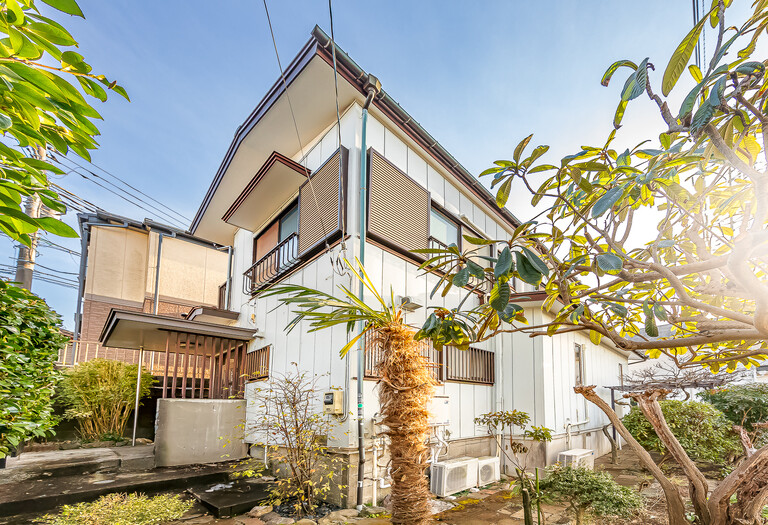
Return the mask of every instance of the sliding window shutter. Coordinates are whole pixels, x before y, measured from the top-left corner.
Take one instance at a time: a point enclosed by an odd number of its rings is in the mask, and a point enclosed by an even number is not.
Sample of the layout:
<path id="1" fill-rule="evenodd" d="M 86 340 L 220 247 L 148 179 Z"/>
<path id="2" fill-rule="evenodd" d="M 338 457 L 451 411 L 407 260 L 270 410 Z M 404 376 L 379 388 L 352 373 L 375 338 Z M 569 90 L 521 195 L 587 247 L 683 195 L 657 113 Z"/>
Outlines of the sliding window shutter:
<path id="1" fill-rule="evenodd" d="M 325 240 L 325 236 L 331 237 L 340 232 L 344 215 L 341 210 L 346 204 L 344 197 L 344 188 L 346 179 L 348 152 L 344 147 L 338 150 L 319 168 L 311 174 L 311 186 L 309 181 L 303 184 L 299 191 L 299 255 L 303 255 L 315 248 Z M 340 177 L 340 163 L 342 168 Z"/>
<path id="2" fill-rule="evenodd" d="M 429 234 L 430 196 L 428 191 L 393 165 L 375 150 L 369 149 L 370 180 L 369 186 L 368 234 L 373 238 L 402 251 L 426 248 Z"/>

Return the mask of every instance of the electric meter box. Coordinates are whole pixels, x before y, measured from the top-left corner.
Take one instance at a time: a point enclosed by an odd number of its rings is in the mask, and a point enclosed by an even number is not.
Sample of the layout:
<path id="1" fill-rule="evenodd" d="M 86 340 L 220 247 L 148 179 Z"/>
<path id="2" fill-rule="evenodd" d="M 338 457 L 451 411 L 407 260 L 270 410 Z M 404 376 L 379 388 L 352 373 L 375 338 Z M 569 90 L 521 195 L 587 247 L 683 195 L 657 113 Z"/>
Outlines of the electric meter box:
<path id="1" fill-rule="evenodd" d="M 323 413 L 327 415 L 339 415 L 343 414 L 343 392 L 339 391 L 329 391 L 324 394 L 323 401 Z"/>

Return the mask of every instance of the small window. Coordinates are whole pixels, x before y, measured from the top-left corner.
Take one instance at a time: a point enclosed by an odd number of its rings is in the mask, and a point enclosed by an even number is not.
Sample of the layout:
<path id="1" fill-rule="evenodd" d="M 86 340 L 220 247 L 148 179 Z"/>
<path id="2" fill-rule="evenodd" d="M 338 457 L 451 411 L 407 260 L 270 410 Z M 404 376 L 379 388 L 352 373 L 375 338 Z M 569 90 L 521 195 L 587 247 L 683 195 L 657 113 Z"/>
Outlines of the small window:
<path id="1" fill-rule="evenodd" d="M 280 242 L 286 240 L 289 236 L 298 232 L 298 227 L 299 213 L 298 204 L 294 204 L 288 211 L 286 211 L 279 221 L 279 238 Z"/>
<path id="2" fill-rule="evenodd" d="M 257 262 L 268 254 L 279 244 L 287 239 L 292 235 L 298 233 L 298 203 L 294 202 L 274 221 L 266 228 L 254 237 L 254 247 L 253 262 Z"/>
<path id="3" fill-rule="evenodd" d="M 619 374 L 619 384 L 622 389 L 623 389 L 624 385 L 624 373 L 623 364 L 619 363 L 621 364 L 618 364 Z"/>
<path id="4" fill-rule="evenodd" d="M 433 208 L 432 207 L 430 218 L 430 236 L 437 241 L 447 246 L 453 244 L 459 247 L 459 225 L 445 214 Z"/>
<path id="5" fill-rule="evenodd" d="M 574 344 L 574 354 L 575 376 L 575 385 L 578 386 L 583 385 L 584 368 L 583 367 L 584 362 L 583 359 L 583 345 L 579 344 Z"/>

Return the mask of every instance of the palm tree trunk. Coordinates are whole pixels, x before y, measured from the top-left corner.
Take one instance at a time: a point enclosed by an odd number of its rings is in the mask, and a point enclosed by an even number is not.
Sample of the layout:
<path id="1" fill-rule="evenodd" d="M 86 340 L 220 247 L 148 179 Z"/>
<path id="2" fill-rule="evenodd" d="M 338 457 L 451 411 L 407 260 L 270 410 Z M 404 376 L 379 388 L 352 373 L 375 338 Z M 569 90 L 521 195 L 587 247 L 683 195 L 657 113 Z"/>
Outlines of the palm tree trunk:
<path id="1" fill-rule="evenodd" d="M 426 444 L 429 434 L 429 416 L 427 405 L 433 394 L 434 384 L 426 358 L 420 354 L 418 343 L 414 339 L 414 332 L 401 324 L 394 323 L 380 330 L 380 335 L 383 339 L 383 358 L 379 365 L 380 382 L 378 387 L 380 404 L 390 442 L 390 452 L 392 468 L 392 523 L 399 524 L 419 525 L 428 523 L 431 518 L 429 489 L 425 471 L 428 466 L 428 449 Z"/>

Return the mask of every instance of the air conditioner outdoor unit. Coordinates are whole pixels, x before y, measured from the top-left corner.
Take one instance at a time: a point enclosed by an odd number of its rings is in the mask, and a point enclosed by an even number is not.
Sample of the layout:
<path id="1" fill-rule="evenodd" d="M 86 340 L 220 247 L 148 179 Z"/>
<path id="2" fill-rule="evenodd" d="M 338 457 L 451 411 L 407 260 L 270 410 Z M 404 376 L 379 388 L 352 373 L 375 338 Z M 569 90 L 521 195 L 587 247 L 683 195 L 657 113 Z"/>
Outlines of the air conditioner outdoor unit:
<path id="1" fill-rule="evenodd" d="M 481 487 L 500 480 L 500 458 L 495 456 L 486 456 L 478 458 L 478 486 Z"/>
<path id="2" fill-rule="evenodd" d="M 478 462 L 477 458 L 463 457 L 432 464 L 431 473 L 431 490 L 435 495 L 443 497 L 477 486 Z"/>
<path id="3" fill-rule="evenodd" d="M 593 468 L 594 466 L 594 451 L 589 449 L 571 449 L 558 454 L 558 462 L 565 466 Z"/>

